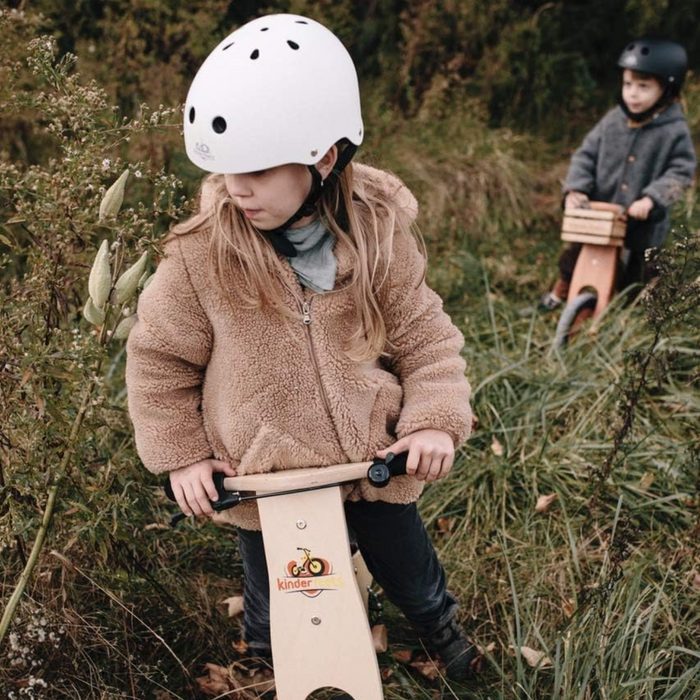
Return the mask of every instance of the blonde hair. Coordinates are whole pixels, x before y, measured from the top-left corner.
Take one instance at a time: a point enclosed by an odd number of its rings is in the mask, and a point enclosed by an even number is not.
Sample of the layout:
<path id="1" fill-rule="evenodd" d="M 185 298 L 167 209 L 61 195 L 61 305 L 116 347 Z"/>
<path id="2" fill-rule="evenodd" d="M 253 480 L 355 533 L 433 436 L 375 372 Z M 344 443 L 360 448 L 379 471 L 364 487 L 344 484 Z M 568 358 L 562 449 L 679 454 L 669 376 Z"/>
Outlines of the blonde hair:
<path id="1" fill-rule="evenodd" d="M 331 233 L 336 237 L 336 253 L 345 252 L 352 258 L 352 279 L 343 289 L 350 289 L 355 301 L 357 325 L 345 348 L 347 355 L 358 362 L 377 359 L 384 351 L 387 341 L 386 327 L 381 312 L 381 296 L 385 292 L 395 235 L 415 236 L 421 253 L 426 257 L 424 241 L 402 202 L 396 200 L 396 191 L 390 192 L 372 177 L 356 177 L 352 162 L 342 172 L 335 184 L 326 188 L 317 206 L 316 216 L 322 217 Z M 299 315 L 288 308 L 283 293 L 286 284 L 283 275 L 283 263 L 268 240 L 257 230 L 237 207 L 227 191 L 224 176 L 216 174 L 206 178 L 202 186 L 199 211 L 188 220 L 172 227 L 169 238 L 211 228 L 208 258 L 209 273 L 221 292 L 230 300 L 236 295 L 237 301 L 254 308 L 271 308 L 290 319 L 298 319 Z M 240 282 L 232 286 L 231 281 L 236 279 Z M 339 288 L 326 294 L 338 293 Z"/>

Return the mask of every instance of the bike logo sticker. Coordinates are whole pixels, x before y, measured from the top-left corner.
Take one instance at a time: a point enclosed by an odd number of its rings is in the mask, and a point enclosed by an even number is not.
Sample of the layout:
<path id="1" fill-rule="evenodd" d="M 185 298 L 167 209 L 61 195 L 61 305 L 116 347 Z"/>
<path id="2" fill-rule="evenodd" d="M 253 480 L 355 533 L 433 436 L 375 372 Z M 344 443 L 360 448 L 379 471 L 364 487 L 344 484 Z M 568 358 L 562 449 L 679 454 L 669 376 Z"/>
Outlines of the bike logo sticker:
<path id="1" fill-rule="evenodd" d="M 344 584 L 341 576 L 334 574 L 332 564 L 326 559 L 314 556 L 308 548 L 298 547 L 298 551 L 303 553 L 299 560 L 290 560 L 285 567 L 285 576 L 277 579 L 277 590 L 287 593 L 301 593 L 306 596 L 313 598 L 319 595 L 325 590 L 339 590 Z"/>

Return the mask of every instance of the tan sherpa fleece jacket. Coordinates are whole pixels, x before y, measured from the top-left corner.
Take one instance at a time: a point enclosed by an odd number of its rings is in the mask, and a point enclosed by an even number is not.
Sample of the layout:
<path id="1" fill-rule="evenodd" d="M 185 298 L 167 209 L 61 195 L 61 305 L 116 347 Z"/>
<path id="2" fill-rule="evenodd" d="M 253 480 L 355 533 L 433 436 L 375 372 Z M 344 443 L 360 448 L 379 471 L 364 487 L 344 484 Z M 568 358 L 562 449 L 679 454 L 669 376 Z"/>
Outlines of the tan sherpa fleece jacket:
<path id="1" fill-rule="evenodd" d="M 339 254 L 335 291 L 320 295 L 302 287 L 290 265 L 285 265 L 286 300 L 299 319 L 291 322 L 270 310 L 251 309 L 225 298 L 208 275 L 207 264 L 210 230 L 179 236 L 165 245 L 166 255 L 138 303 L 138 320 L 128 338 L 126 376 L 129 410 L 134 427 L 137 450 L 145 466 L 154 473 L 167 472 L 211 457 L 228 462 L 241 474 L 371 460 L 380 449 L 417 430 L 431 428 L 447 431 L 458 445 L 467 438 L 471 428 L 470 387 L 465 377 L 465 362 L 460 355 L 464 339 L 442 308 L 442 301 L 421 279 L 425 263 L 413 238 L 396 235 L 383 311 L 392 351 L 390 359 L 363 363 L 352 362 L 343 352 L 343 343 L 355 327 L 354 299 L 344 287 L 352 277 L 351 260 Z M 384 489 L 373 489 L 365 479 L 347 490 L 349 498 L 407 503 L 417 500 L 423 484 L 411 477 L 398 477 Z M 408 190 L 394 176 L 366 166 L 355 165 L 355 177 L 364 187 L 385 189 L 404 205 L 403 214 L 415 219 L 418 204 Z M 256 503 L 245 503 L 216 517 L 247 529 L 260 529 Z M 303 305 L 307 303 L 311 322 L 303 323 Z"/>

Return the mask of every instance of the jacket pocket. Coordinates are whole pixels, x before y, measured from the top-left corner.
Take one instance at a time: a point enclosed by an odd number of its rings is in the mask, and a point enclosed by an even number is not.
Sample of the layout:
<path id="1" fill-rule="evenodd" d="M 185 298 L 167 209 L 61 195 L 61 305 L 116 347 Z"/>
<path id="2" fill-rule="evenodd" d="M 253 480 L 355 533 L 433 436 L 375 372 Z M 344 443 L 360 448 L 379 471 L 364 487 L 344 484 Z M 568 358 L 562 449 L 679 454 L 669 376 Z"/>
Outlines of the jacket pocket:
<path id="1" fill-rule="evenodd" d="M 236 470 L 239 475 L 262 473 L 288 469 L 321 466 L 326 466 L 330 463 L 328 459 L 310 447 L 288 434 L 278 430 L 270 425 L 262 424 L 250 445 L 242 456 Z"/>

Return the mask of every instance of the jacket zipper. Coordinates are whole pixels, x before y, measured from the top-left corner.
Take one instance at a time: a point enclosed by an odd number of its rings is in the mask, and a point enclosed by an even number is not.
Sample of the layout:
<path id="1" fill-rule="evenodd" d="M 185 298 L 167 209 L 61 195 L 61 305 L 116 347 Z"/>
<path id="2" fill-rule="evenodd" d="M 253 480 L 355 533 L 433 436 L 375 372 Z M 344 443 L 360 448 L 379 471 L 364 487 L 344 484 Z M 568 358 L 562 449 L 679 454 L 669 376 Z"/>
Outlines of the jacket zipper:
<path id="1" fill-rule="evenodd" d="M 326 411 L 335 431 L 337 436 L 339 435 L 331 412 L 330 405 L 326 392 L 321 379 L 320 369 L 314 347 L 310 326 L 312 322 L 311 313 L 311 301 L 314 297 L 312 296 L 310 300 L 301 302 L 302 314 L 302 320 L 305 327 L 307 340 L 312 361 L 316 374 L 321 395 Z M 342 443 L 338 442 L 342 450 Z"/>

